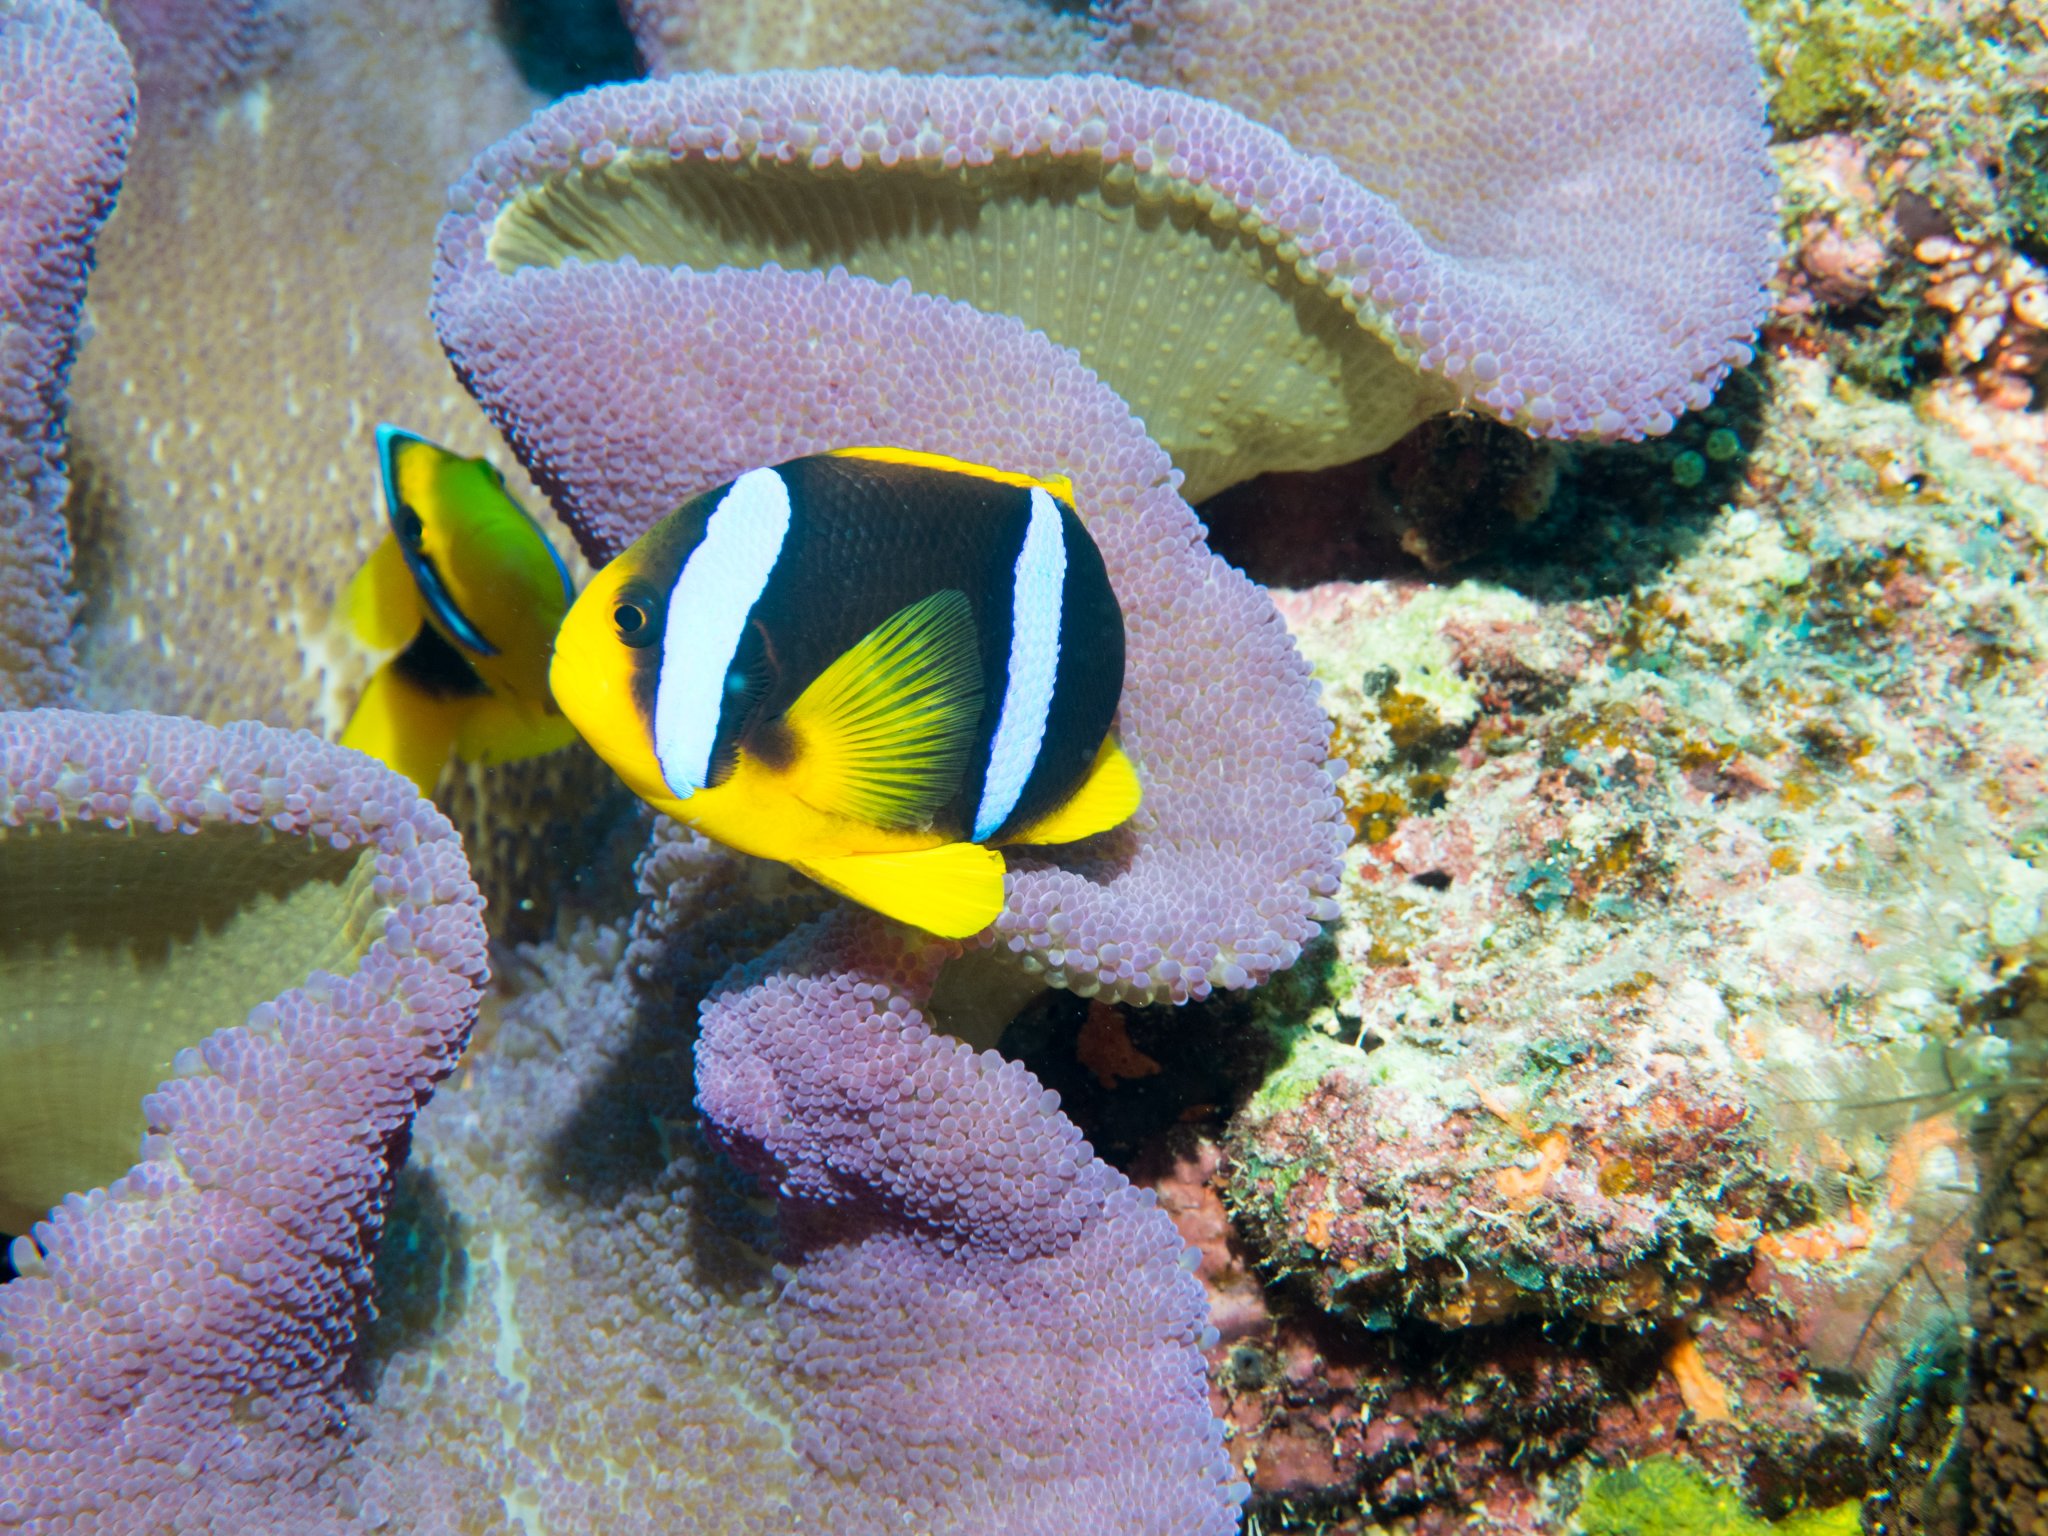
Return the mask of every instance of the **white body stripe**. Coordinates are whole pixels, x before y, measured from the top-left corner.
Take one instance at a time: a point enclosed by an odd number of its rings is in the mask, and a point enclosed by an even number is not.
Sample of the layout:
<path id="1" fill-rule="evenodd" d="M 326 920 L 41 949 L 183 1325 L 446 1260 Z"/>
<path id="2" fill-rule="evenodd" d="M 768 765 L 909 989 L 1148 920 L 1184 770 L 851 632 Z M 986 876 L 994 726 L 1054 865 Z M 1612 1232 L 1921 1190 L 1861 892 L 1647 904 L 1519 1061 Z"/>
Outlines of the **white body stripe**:
<path id="1" fill-rule="evenodd" d="M 1015 566 L 1010 654 L 1006 687 L 973 832 L 976 842 L 992 836 L 1012 812 L 1038 759 L 1050 711 L 1060 652 L 1061 611 L 1067 562 L 1062 519 L 1056 504 L 1043 489 L 1030 489 L 1031 514 L 1025 538 Z"/>
<path id="2" fill-rule="evenodd" d="M 705 787 L 726 690 L 725 682 L 750 614 L 778 560 L 790 525 L 791 507 L 787 487 L 777 472 L 762 467 L 740 476 L 708 520 L 704 537 L 687 560 L 668 597 L 661 672 L 656 692 L 655 746 L 662 773 L 671 791 L 681 799 Z"/>

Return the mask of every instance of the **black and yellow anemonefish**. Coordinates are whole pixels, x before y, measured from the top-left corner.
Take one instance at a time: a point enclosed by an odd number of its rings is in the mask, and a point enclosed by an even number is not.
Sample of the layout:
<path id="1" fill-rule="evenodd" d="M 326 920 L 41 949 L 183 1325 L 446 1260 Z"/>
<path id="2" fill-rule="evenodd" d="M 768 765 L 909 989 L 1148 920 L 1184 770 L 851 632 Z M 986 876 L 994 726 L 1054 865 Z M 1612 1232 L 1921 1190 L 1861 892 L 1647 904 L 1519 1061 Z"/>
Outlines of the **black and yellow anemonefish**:
<path id="1" fill-rule="evenodd" d="M 343 595 L 344 616 L 357 637 L 372 650 L 397 652 L 374 672 L 339 740 L 377 757 L 431 793 L 451 750 L 468 761 L 499 762 L 553 751 L 575 740 L 575 729 L 555 707 L 546 676 L 554 633 L 576 596 L 570 576 L 540 527 L 505 491 L 501 474 L 485 459 L 462 456 L 390 425 L 379 425 L 376 436 L 389 532 Z"/>
<path id="2" fill-rule="evenodd" d="M 735 849 L 785 862 L 854 900 L 943 937 L 982 930 L 1002 910 L 1005 863 L 997 845 L 1066 843 L 1119 825 L 1139 806 L 1139 778 L 1109 733 L 1124 681 L 1124 623 L 1099 552 L 1073 509 L 1071 485 L 904 449 L 849 448 L 752 471 L 683 504 L 593 577 L 558 632 L 550 678 L 556 700 L 586 740 L 643 800 Z"/>

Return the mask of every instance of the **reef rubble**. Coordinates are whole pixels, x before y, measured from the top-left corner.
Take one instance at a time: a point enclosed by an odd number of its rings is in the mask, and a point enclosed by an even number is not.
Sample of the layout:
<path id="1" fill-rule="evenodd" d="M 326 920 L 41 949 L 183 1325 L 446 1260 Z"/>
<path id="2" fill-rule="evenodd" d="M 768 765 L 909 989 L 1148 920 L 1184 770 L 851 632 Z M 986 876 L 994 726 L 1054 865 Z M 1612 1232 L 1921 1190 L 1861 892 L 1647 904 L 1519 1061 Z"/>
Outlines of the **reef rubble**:
<path id="1" fill-rule="evenodd" d="M 2020 1019 L 2047 887 L 2048 464 L 2037 409 L 2043 353 L 2037 106 L 2048 35 L 2005 8 L 1966 5 L 1952 34 L 1922 5 L 1819 6 L 1802 32 L 1790 6 L 1752 6 L 1774 109 L 1786 249 L 1757 363 L 1657 443 L 1527 454 L 1463 425 L 1417 453 L 1471 468 L 1462 527 L 1428 526 L 1411 472 L 1255 481 L 1212 509 L 1220 549 L 1288 586 L 1277 599 L 1323 684 L 1353 828 L 1334 937 L 1262 1001 L 1281 1065 L 1250 1077 L 1238 1105 L 1139 1153 L 1203 1261 L 1219 1331 L 1211 1378 L 1263 1530 L 1561 1530 L 1596 1470 L 1676 1452 L 1767 1517 L 1869 1497 L 1871 1530 L 1949 1530 L 1971 1466 L 2001 1530 L 2023 1530 L 1994 1404 L 1967 1468 L 1959 1428 L 1972 1371 L 1962 1334 L 1979 1170 L 2035 1166 L 1975 1118 L 2034 1074 Z M 1830 26 L 1855 77 L 1822 78 L 1810 52 Z"/>

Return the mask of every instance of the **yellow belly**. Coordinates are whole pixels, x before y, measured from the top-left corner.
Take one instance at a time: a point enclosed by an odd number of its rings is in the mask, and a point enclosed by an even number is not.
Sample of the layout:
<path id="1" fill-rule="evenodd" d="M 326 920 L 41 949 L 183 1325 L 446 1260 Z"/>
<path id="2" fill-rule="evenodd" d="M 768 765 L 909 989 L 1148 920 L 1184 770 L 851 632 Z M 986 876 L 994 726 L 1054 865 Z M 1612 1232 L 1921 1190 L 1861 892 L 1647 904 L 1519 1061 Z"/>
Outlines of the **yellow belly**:
<path id="1" fill-rule="evenodd" d="M 821 812 L 795 791 L 791 774 L 777 772 L 743 754 L 734 772 L 725 782 L 682 799 L 642 795 L 659 809 L 738 851 L 787 863 L 826 886 L 885 914 L 944 937 L 963 938 L 981 931 L 999 914 L 1004 897 L 1005 864 L 1001 854 L 976 844 L 949 840 L 932 831 L 890 831 L 848 817 Z"/>
<path id="2" fill-rule="evenodd" d="M 727 846 L 752 855 L 797 864 L 868 854 L 913 852 L 941 846 L 950 840 L 933 831 L 894 831 L 819 810 L 800 797 L 793 773 L 772 769 L 742 751 L 733 773 L 723 782 L 682 799 L 648 796 L 655 807 Z"/>

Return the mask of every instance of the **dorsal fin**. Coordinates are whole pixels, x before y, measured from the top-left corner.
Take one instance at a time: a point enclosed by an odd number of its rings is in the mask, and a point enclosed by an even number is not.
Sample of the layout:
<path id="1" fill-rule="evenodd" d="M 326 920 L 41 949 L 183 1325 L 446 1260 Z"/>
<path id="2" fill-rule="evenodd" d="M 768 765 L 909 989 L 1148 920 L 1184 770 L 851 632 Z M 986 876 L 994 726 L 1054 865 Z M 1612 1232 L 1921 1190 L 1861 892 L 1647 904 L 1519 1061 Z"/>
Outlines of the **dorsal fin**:
<path id="1" fill-rule="evenodd" d="M 797 745 L 795 758 L 787 772 L 790 792 L 816 810 L 892 830 L 919 828 L 958 790 L 983 706 L 982 678 L 971 606 L 963 592 L 948 588 L 899 610 L 831 663 L 805 690 L 783 717 Z"/>
<path id="2" fill-rule="evenodd" d="M 961 474 L 1019 488 L 1040 487 L 1071 507 L 1075 503 L 1072 479 L 1061 473 L 1041 477 L 1002 469 L 937 453 L 876 445 L 831 450 L 828 456 L 914 466 Z"/>

